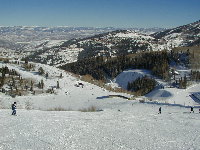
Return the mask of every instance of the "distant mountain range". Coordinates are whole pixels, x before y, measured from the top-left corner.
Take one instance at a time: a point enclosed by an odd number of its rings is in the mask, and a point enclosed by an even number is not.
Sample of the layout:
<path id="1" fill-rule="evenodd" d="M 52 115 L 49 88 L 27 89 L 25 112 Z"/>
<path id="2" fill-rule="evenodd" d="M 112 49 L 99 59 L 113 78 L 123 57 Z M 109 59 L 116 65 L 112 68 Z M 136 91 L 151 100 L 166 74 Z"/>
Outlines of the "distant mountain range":
<path id="1" fill-rule="evenodd" d="M 107 56 L 111 57 L 119 55 L 133 54 L 142 51 L 158 51 L 166 49 L 169 50 L 175 47 L 188 46 L 195 46 L 200 45 L 200 21 L 196 21 L 196 22 L 171 29 L 152 28 L 150 29 L 139 29 L 135 28 L 128 29 L 104 28 L 70 27 L 54 27 L 50 28 L 46 27 L 0 27 L 0 49 L 12 49 L 17 50 L 18 57 L 28 57 L 30 60 L 47 64 L 52 65 L 58 65 L 73 62 L 84 58 L 100 56 Z"/>
<path id="2" fill-rule="evenodd" d="M 69 40 L 75 38 L 83 38 L 98 34 L 123 29 L 121 28 L 106 27 L 104 28 L 84 27 L 58 27 L 42 27 L 32 26 L 34 27 L 26 26 L 15 26 L 11 27 L 0 27 L 0 39 L 3 39 L 8 41 L 17 42 L 27 42 L 31 41 L 48 40 Z M 153 33 L 164 30 L 163 28 L 151 28 L 147 29 L 143 28 L 129 28 L 129 30 L 136 30 L 140 32 L 151 33 Z"/>
<path id="3" fill-rule="evenodd" d="M 31 49 L 34 49 L 35 43 L 39 43 L 49 41 L 61 40 L 66 41 L 72 39 L 76 39 L 89 37 L 95 35 L 109 32 L 117 30 L 121 30 L 121 28 L 106 27 L 104 28 L 84 27 L 68 27 L 64 26 L 58 27 L 48 27 L 28 26 L 20 26 L 6 27 L 0 26 L 0 49 L 2 48 L 16 50 L 23 50 L 25 45 L 26 48 L 27 43 L 31 43 Z M 139 32 L 151 34 L 160 31 L 165 30 L 162 28 L 147 28 L 149 29 L 141 28 L 129 28 L 130 30 L 134 30 Z M 34 45 L 32 48 L 32 43 L 34 43 Z"/>

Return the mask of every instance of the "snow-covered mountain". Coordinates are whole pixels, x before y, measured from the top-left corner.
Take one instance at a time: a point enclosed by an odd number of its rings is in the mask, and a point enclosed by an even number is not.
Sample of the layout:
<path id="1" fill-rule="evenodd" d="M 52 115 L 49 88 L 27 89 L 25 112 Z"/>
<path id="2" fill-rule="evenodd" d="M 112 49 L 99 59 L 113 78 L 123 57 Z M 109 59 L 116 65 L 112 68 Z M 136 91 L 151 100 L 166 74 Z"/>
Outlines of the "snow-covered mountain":
<path id="1" fill-rule="evenodd" d="M 199 32 L 199 21 L 193 23 L 175 28 L 174 29 L 170 29 L 152 34 L 144 33 L 140 30 L 118 30 L 104 33 L 84 38 L 75 39 L 67 40 L 69 41 L 63 40 L 53 40 L 34 42 L 38 44 L 34 46 L 33 42 L 23 47 L 28 55 L 27 51 L 31 51 L 29 58 L 33 61 L 35 61 L 52 65 L 56 65 L 73 62 L 84 58 L 100 56 L 107 56 L 112 57 L 112 56 L 132 54 L 143 51 L 160 51 L 165 49 L 170 50 L 176 47 L 184 46 L 188 46 L 199 45 L 199 39 L 200 41 Z"/>
<path id="2" fill-rule="evenodd" d="M 79 56 L 80 53 L 85 53 L 85 48 L 77 46 L 82 44 L 80 43 L 87 44 L 90 38 L 96 37 L 95 35 L 99 36 L 103 36 L 108 34 L 112 35 L 112 31 L 117 30 L 117 28 L 108 27 L 106 28 L 79 27 L 39 27 L 35 26 L 31 27 L 23 26 L 16 26 L 12 27 L 0 27 L 0 49 L 3 56 L 11 56 L 16 55 L 14 56 L 18 58 L 29 57 L 33 61 L 35 61 L 52 65 L 57 65 L 65 63 L 73 62 L 84 56 Z M 130 28 L 129 32 L 130 32 L 139 38 L 139 33 L 142 33 L 140 39 L 145 34 L 147 35 L 159 31 L 164 30 L 161 28 L 152 28 L 148 29 L 138 28 Z M 99 52 L 93 52 L 96 54 L 89 54 L 93 56 L 97 54 L 99 55 Z M 131 33 L 125 35 L 127 39 Z M 108 54 L 113 52 L 104 52 Z M 124 37 L 117 37 L 122 39 Z M 114 41 L 118 42 L 119 40 Z M 113 50 L 115 54 L 115 50 Z M 105 53 L 100 52 L 103 54 Z M 107 39 L 107 37 L 104 38 Z M 98 42 L 101 43 L 101 41 Z"/>
<path id="3" fill-rule="evenodd" d="M 55 27 L 49 27 L 29 26 L 20 26 L 6 27 L 0 26 L 0 40 L 6 40 L 12 42 L 28 42 L 32 41 L 49 40 L 68 40 L 76 38 L 83 38 L 98 34 L 104 33 L 120 29 L 122 29 L 123 28 L 104 27 L 105 28 L 85 27 L 69 27 L 65 26 Z M 163 28 L 146 28 L 148 29 L 142 28 L 130 28 L 130 30 L 134 30 L 140 32 L 147 33 L 149 34 L 164 30 Z"/>
<path id="4" fill-rule="evenodd" d="M 15 26 L 13 27 L 0 27 L 0 38 L 6 40 L 14 42 L 28 42 L 32 41 L 49 40 L 68 40 L 74 38 L 81 38 L 91 36 L 93 35 L 111 31 L 116 30 L 113 28 L 103 28 L 83 27 L 67 27 L 63 26 L 59 27 L 51 27 L 27 26 Z"/>
<path id="5" fill-rule="evenodd" d="M 170 29 L 163 31 L 152 34 L 152 36 L 156 39 L 165 43 L 169 46 L 173 47 L 186 46 L 195 46 L 200 45 L 200 20 L 186 25 L 185 25 L 177 27 L 177 28 Z"/>
<path id="6" fill-rule="evenodd" d="M 64 41 L 69 40 L 75 38 L 82 38 L 98 34 L 115 30 L 114 28 L 102 28 L 82 27 L 42 27 L 32 26 L 34 27 L 28 26 L 16 26 L 12 27 L 0 27 L 0 48 L 4 49 L 8 49 L 17 50 L 17 51 L 31 49 L 31 50 L 35 49 L 35 46 L 37 46 L 48 41 L 58 41 L 62 40 Z"/>
<path id="7" fill-rule="evenodd" d="M 151 36 L 134 31 L 130 30 L 118 30 L 114 31 L 105 33 L 81 39 L 74 39 L 66 41 L 46 41 L 42 43 L 38 43 L 38 45 L 33 48 L 34 46 L 26 45 L 29 47 L 24 47 L 26 52 L 29 51 L 30 55 L 28 56 L 31 61 L 35 61 L 52 65 L 56 65 L 73 62 L 84 58 L 99 56 L 115 56 L 124 54 L 128 54 L 135 53 L 141 51 L 151 51 L 153 47 L 152 44 L 154 40 Z"/>

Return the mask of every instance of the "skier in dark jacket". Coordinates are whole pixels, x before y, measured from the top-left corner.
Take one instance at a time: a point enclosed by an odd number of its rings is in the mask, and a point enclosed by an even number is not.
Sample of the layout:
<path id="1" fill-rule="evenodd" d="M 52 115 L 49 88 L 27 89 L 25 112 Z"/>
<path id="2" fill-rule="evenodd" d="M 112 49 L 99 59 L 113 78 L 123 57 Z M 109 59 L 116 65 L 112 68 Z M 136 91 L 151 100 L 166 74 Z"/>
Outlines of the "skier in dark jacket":
<path id="1" fill-rule="evenodd" d="M 16 103 L 15 101 L 12 105 L 12 115 L 16 115 Z"/>
<path id="2" fill-rule="evenodd" d="M 161 106 L 159 109 L 159 114 L 161 114 Z"/>
<path id="3" fill-rule="evenodd" d="M 191 112 L 189 113 L 193 112 L 194 113 L 193 107 L 191 107 Z"/>

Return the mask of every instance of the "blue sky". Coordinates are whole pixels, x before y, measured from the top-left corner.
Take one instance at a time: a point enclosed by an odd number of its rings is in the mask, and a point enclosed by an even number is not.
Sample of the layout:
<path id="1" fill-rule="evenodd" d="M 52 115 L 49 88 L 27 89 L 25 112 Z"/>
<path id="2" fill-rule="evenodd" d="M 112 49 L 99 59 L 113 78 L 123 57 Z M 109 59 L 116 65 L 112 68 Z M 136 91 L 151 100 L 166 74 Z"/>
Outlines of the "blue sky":
<path id="1" fill-rule="evenodd" d="M 78 27 L 82 26 L 97 27 L 142 27 L 146 28 L 153 27 L 166 27 L 168 28 L 186 24 L 199 20 L 200 20 L 200 0 L 0 0 L 0 26 L 16 26 L 20 25 L 29 26 L 73 26 Z"/>

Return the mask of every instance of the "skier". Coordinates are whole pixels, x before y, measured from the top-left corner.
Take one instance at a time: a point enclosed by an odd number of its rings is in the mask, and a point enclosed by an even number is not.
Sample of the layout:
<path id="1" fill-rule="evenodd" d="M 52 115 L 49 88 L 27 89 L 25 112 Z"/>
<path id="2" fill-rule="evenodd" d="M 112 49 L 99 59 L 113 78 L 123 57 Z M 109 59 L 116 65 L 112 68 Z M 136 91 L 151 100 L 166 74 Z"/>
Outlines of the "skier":
<path id="1" fill-rule="evenodd" d="M 161 106 L 159 109 L 159 113 L 157 114 L 161 114 Z"/>
<path id="2" fill-rule="evenodd" d="M 16 103 L 15 101 L 12 105 L 12 115 L 16 115 Z"/>
<path id="3" fill-rule="evenodd" d="M 193 107 L 191 107 L 191 112 L 189 113 L 193 112 L 194 113 Z"/>

